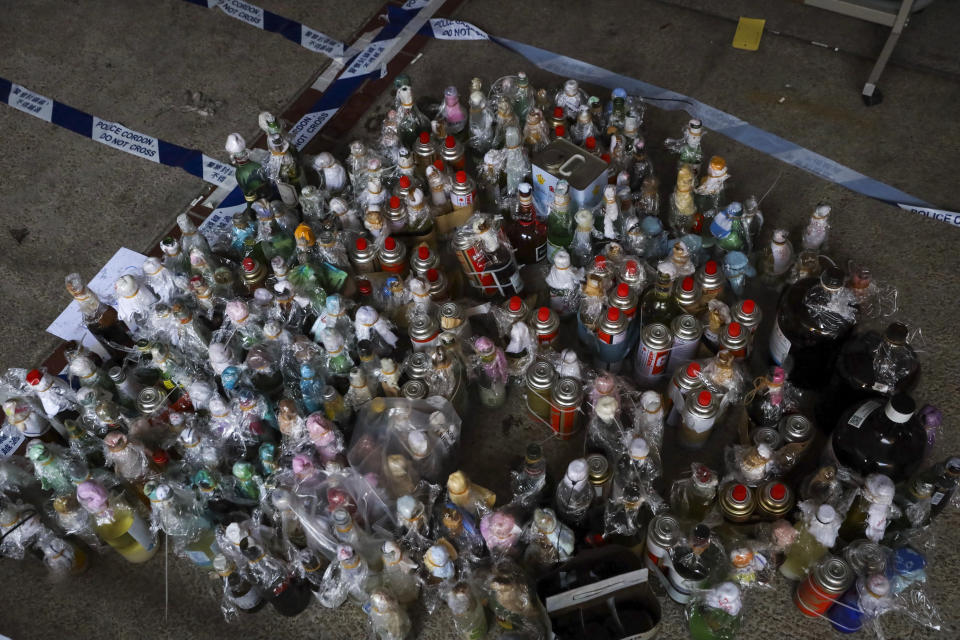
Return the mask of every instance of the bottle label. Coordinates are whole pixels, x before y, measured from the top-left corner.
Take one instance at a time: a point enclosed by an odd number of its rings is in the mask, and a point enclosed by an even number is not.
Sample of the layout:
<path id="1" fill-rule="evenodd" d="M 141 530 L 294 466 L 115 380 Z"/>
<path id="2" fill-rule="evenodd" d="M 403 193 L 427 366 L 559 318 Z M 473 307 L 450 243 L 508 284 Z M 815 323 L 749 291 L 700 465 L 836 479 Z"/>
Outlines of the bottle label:
<path id="1" fill-rule="evenodd" d="M 450 196 L 451 202 L 454 208 L 465 208 L 470 206 L 474 203 L 475 197 L 475 191 L 471 191 L 467 193 L 461 193 L 451 192 Z"/>
<path id="2" fill-rule="evenodd" d="M 791 343 L 783 333 L 779 326 L 779 322 L 775 321 L 771 334 L 769 347 L 771 356 L 776 364 L 782 366 L 791 348 Z"/>
<path id="3" fill-rule="evenodd" d="M 136 513 L 132 513 L 133 518 L 130 526 L 126 533 L 127 533 L 147 551 L 152 550 L 156 544 L 156 540 L 152 534 L 146 522 Z"/>
<path id="4" fill-rule="evenodd" d="M 942 501 L 945 496 L 946 495 L 942 492 L 937 491 L 931 497 L 931 504 L 938 505 Z"/>
<path id="5" fill-rule="evenodd" d="M 886 384 L 879 382 L 873 382 L 872 389 L 877 392 L 883 394 L 888 394 L 891 390 L 890 386 Z"/>
<path id="6" fill-rule="evenodd" d="M 517 294 L 521 293 L 523 290 L 523 282 L 518 270 L 516 271 L 510 276 L 510 283 L 514 289 Z"/>
<path id="7" fill-rule="evenodd" d="M 598 329 L 597 336 L 599 340 L 608 345 L 616 345 L 625 341 L 627 337 L 627 331 L 625 330 L 615 334 L 610 334 L 602 330 Z"/>
<path id="8" fill-rule="evenodd" d="M 853 427 L 859 429 L 870 414 L 882 405 L 882 403 L 878 401 L 868 401 L 861 406 L 848 420 L 848 424 Z"/>
<path id="9" fill-rule="evenodd" d="M 248 610 L 257 606 L 262 600 L 260 592 L 255 587 L 251 586 L 247 593 L 241 596 L 232 598 L 237 607 L 241 609 Z"/>
<path id="10" fill-rule="evenodd" d="M 190 560 L 199 567 L 208 567 L 212 565 L 212 563 L 209 556 L 201 551 L 185 549 L 185 554 L 189 560 Z"/>
<path id="11" fill-rule="evenodd" d="M 8 458 L 18 449 L 25 440 L 26 436 L 14 428 L 5 428 L 0 431 L 0 458 Z"/>
<path id="12" fill-rule="evenodd" d="M 543 244 L 537 247 L 535 253 L 535 257 L 537 262 L 542 262 L 547 256 L 547 244 L 545 241 Z"/>

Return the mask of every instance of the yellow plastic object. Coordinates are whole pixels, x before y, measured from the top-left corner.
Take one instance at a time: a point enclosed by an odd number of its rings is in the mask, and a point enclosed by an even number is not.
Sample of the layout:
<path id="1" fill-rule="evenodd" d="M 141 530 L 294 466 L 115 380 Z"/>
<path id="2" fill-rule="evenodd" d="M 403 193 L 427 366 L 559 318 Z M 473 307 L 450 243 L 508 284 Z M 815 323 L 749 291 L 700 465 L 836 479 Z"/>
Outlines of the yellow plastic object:
<path id="1" fill-rule="evenodd" d="M 750 51 L 754 51 L 758 50 L 763 31 L 765 24 L 765 19 L 757 19 L 740 17 L 737 29 L 734 35 L 732 46 L 736 48 Z"/>

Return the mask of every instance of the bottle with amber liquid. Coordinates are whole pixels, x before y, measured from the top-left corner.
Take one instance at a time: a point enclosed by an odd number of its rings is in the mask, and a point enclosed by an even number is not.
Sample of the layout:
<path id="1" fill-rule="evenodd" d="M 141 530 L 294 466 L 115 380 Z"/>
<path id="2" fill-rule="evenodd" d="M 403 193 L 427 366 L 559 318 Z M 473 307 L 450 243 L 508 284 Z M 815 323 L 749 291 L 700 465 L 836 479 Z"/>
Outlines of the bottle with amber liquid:
<path id="1" fill-rule="evenodd" d="M 669 326 L 673 319 L 684 312 L 673 295 L 673 281 L 669 272 L 658 271 L 658 277 L 654 285 L 645 292 L 640 302 L 640 318 L 644 326 L 657 323 Z"/>
<path id="2" fill-rule="evenodd" d="M 538 219 L 533 204 L 533 190 L 530 184 L 524 182 L 519 185 L 517 203 L 514 209 L 511 223 L 507 230 L 508 237 L 515 250 L 517 262 L 521 264 L 533 264 L 541 262 L 546 258 L 547 250 L 547 236 L 546 225 Z"/>

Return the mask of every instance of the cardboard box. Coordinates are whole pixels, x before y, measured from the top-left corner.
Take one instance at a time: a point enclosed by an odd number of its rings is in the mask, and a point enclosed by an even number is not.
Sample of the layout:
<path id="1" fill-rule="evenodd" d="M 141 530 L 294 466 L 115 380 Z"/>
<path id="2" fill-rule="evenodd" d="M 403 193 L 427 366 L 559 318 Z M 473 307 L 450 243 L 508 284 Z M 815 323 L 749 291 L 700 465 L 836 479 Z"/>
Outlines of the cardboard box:
<path id="1" fill-rule="evenodd" d="M 561 178 L 568 181 L 571 201 L 577 209 L 591 209 L 601 201 L 603 188 L 608 182 L 608 166 L 606 162 L 565 139 L 557 139 L 531 157 L 532 171 L 532 184 L 534 191 L 534 205 L 541 219 L 547 217 L 549 206 L 553 200 L 554 188 Z"/>

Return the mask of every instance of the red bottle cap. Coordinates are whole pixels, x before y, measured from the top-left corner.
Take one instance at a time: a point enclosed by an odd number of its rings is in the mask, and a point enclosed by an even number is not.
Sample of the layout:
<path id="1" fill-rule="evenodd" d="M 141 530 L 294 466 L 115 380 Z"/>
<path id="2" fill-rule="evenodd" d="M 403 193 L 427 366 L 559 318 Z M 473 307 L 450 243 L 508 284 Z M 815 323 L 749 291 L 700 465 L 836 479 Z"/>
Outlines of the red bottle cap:
<path id="1" fill-rule="evenodd" d="M 396 209 L 400 207 L 400 198 L 397 196 L 391 196 L 389 202 L 389 207 L 392 209 Z"/>
<path id="2" fill-rule="evenodd" d="M 439 277 L 439 274 L 437 270 L 433 268 L 427 270 L 426 274 L 428 281 L 432 283 L 437 281 Z"/>
<path id="3" fill-rule="evenodd" d="M 167 464 L 170 459 L 168 454 L 162 449 L 158 449 L 153 453 L 152 458 L 153 462 L 159 466 L 163 466 Z"/>
<path id="4" fill-rule="evenodd" d="M 712 395 L 710 391 L 703 391 L 699 392 L 697 399 L 698 404 L 703 407 L 708 407 L 712 399 Z"/>
<path id="5" fill-rule="evenodd" d="M 362 295 L 368 295 L 372 293 L 372 284 L 367 279 L 361 279 L 356 281 L 358 292 Z"/>
<path id="6" fill-rule="evenodd" d="M 689 277 L 685 277 L 681 284 L 683 291 L 689 292 L 693 290 L 694 286 L 694 278 L 687 276 Z"/>
<path id="7" fill-rule="evenodd" d="M 243 259 L 242 264 L 243 269 L 247 272 L 253 272 L 256 268 L 256 263 L 252 258 L 248 257 Z"/>
<path id="8" fill-rule="evenodd" d="M 704 269 L 706 274 L 713 275 L 717 273 L 718 266 L 716 261 L 712 260 L 706 262 Z"/>
<path id="9" fill-rule="evenodd" d="M 411 182 L 409 177 L 405 175 L 400 177 L 398 183 L 401 188 L 407 189 L 411 186 Z"/>
<path id="10" fill-rule="evenodd" d="M 615 322 L 619 320 L 620 316 L 620 309 L 612 307 L 608 309 L 607 317 L 609 321 Z"/>
<path id="11" fill-rule="evenodd" d="M 421 132 L 419 139 L 422 144 L 429 144 L 430 142 L 430 133 L 428 132 Z"/>
<path id="12" fill-rule="evenodd" d="M 597 255 L 594 260 L 596 268 L 601 269 L 606 268 L 606 257 L 601 255 Z"/>
<path id="13" fill-rule="evenodd" d="M 561 138 L 565 136 L 565 126 L 561 125 L 559 125 L 555 127 L 555 134 L 557 138 Z"/>
<path id="14" fill-rule="evenodd" d="M 363 251 L 367 249 L 367 243 L 366 239 L 361 237 L 356 240 L 356 249 L 359 251 Z"/>
<path id="15" fill-rule="evenodd" d="M 786 492 L 786 486 L 781 483 L 777 483 L 770 489 L 770 494 L 773 499 L 779 501 L 785 498 Z"/>
<path id="16" fill-rule="evenodd" d="M 637 263 L 633 260 L 628 260 L 626 263 L 626 272 L 631 275 L 635 275 L 638 271 L 638 267 Z"/>
<path id="17" fill-rule="evenodd" d="M 608 164 L 611 162 L 611 157 L 609 153 L 605 153 L 601 155 L 601 159 Z"/>
<path id="18" fill-rule="evenodd" d="M 454 136 L 448 135 L 445 139 L 444 145 L 446 149 L 451 149 L 455 148 L 456 142 Z"/>
<path id="19" fill-rule="evenodd" d="M 627 297 L 629 294 L 629 286 L 625 283 L 620 283 L 617 287 L 617 296 L 623 298 Z"/>
<path id="20" fill-rule="evenodd" d="M 418 248 L 418 258 L 421 260 L 425 260 L 429 259 L 430 255 L 430 251 L 428 247 L 423 245 Z"/>
<path id="21" fill-rule="evenodd" d="M 455 178 L 457 183 L 461 184 L 465 184 L 467 181 L 467 176 L 465 171 L 457 171 Z"/>
<path id="22" fill-rule="evenodd" d="M 41 381 L 42 377 L 42 373 L 37 369 L 33 369 L 27 374 L 26 379 L 29 384 L 33 386 L 38 385 Z"/>
<path id="23" fill-rule="evenodd" d="M 538 321 L 545 322 L 549 319 L 550 315 L 550 309 L 546 307 L 542 307 L 538 310 L 537 317 Z"/>
<path id="24" fill-rule="evenodd" d="M 693 378 L 701 371 L 701 367 L 699 363 L 694 362 L 689 364 L 687 368 L 687 376 Z"/>
<path id="25" fill-rule="evenodd" d="M 748 299 L 743 302 L 742 307 L 743 312 L 747 314 L 752 314 L 754 311 L 756 306 L 754 300 Z"/>
<path id="26" fill-rule="evenodd" d="M 560 119 L 564 117 L 564 112 L 563 108 L 558 106 L 554 108 L 553 115 L 554 119 Z"/>
<path id="27" fill-rule="evenodd" d="M 728 334 L 732 337 L 738 337 L 741 335 L 742 329 L 741 325 L 737 322 L 731 322 L 728 326 Z"/>
<path id="28" fill-rule="evenodd" d="M 733 499 L 738 502 L 743 502 L 746 500 L 748 491 L 747 492 L 747 487 L 741 484 L 737 484 L 733 489 L 732 494 Z"/>
<path id="29" fill-rule="evenodd" d="M 433 165 L 438 171 L 443 172 L 445 168 L 445 165 L 442 159 L 438 159 L 434 161 Z"/>
<path id="30" fill-rule="evenodd" d="M 596 149 L 596 139 L 592 136 L 588 136 L 585 141 L 585 147 L 590 150 Z"/>
<path id="31" fill-rule="evenodd" d="M 393 238 L 388 236 L 384 241 L 384 247 L 388 250 L 393 251 L 396 247 L 396 240 Z"/>
<path id="32" fill-rule="evenodd" d="M 512 296 L 509 301 L 509 307 L 510 311 L 516 312 L 520 310 L 522 306 L 522 299 L 518 296 Z"/>

